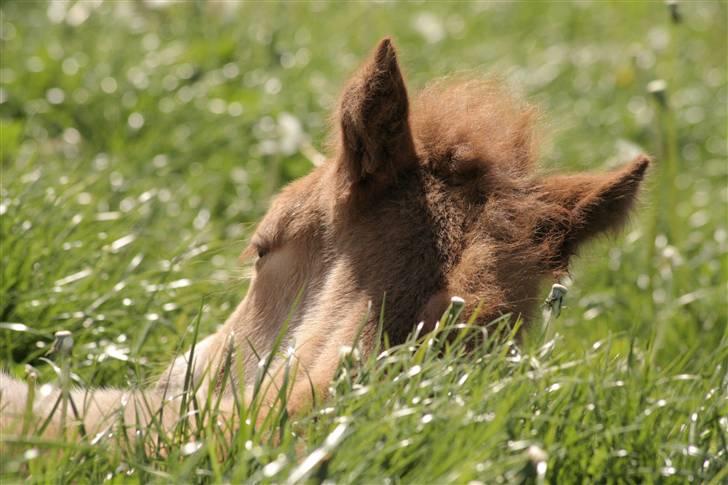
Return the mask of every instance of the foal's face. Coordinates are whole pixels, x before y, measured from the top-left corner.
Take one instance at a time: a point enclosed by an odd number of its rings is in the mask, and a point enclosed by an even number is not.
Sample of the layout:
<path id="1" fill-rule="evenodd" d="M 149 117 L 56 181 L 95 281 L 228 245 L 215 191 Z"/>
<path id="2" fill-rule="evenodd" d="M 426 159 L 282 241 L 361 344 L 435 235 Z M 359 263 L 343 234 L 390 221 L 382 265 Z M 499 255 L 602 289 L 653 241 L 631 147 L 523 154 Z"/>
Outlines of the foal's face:
<path id="1" fill-rule="evenodd" d="M 529 122 L 534 110 L 511 101 L 504 92 L 486 83 L 462 83 L 430 89 L 417 98 L 411 113 L 406 89 L 391 42 L 384 40 L 344 91 L 338 115 L 337 150 L 330 161 L 283 189 L 258 227 L 244 256 L 256 260 L 248 294 L 228 322 L 240 345 L 252 345 L 264 353 L 285 320 L 289 322 L 288 345 L 315 345 L 334 337 L 344 344 L 359 331 L 370 342 L 383 307 L 385 330 L 393 341 L 400 341 L 422 320 L 429 326 L 444 312 L 451 296 L 465 297 L 469 311 L 479 307 L 479 321 L 484 324 L 505 313 L 528 315 L 538 298 L 539 284 L 562 275 L 578 246 L 590 237 L 619 225 L 629 210 L 649 161 L 643 156 L 616 172 L 543 177 L 533 172 L 534 152 Z"/>

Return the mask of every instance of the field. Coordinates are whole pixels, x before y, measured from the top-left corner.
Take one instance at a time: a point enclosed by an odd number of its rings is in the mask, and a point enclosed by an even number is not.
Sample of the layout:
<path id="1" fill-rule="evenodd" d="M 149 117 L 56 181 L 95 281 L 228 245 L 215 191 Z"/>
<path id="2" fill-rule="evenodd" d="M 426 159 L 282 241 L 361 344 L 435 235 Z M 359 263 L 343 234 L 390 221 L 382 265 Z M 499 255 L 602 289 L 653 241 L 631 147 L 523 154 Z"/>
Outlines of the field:
<path id="1" fill-rule="evenodd" d="M 196 435 L 184 427 L 165 437 L 172 451 L 89 437 L 71 442 L 1 436 L 0 481 L 11 482 L 207 482 L 416 483 L 589 482 L 725 483 L 728 478 L 728 88 L 728 3 L 682 1 L 675 16 L 663 2 L 533 3 L 258 3 L 168 2 L 158 1 L 56 2 L 4 1 L 0 7 L 0 262 L 0 363 L 9 373 L 24 380 L 31 364 L 45 383 L 57 380 L 48 353 L 57 329 L 73 333 L 72 373 L 85 385 L 130 387 L 151 381 L 194 336 L 212 333 L 246 292 L 237 256 L 277 188 L 310 170 L 312 153 L 323 150 L 329 117 L 344 81 L 381 36 L 394 35 L 411 87 L 451 73 L 496 74 L 544 109 L 544 169 L 608 169 L 645 150 L 657 159 L 637 214 L 623 234 L 591 244 L 574 263 L 565 310 L 554 323 L 556 335 L 544 342 L 536 326 L 517 347 L 497 340 L 466 356 L 458 345 L 429 348 L 418 340 L 387 351 L 386 358 L 344 362 L 330 399 L 306 416 L 275 415 L 259 429 L 243 425 L 231 442 L 206 428 Z"/>

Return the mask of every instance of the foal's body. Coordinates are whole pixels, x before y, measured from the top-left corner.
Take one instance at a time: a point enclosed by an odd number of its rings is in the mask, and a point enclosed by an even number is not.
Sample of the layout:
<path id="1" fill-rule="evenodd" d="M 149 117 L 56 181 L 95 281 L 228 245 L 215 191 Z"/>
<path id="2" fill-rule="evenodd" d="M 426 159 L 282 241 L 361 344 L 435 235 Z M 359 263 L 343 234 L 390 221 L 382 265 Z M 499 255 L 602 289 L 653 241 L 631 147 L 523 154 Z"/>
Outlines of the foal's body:
<path id="1" fill-rule="evenodd" d="M 627 216 L 649 162 L 645 155 L 613 173 L 542 176 L 534 171 L 535 154 L 531 124 L 533 108 L 515 102 L 489 82 L 461 82 L 435 85 L 416 97 L 412 109 L 391 41 L 384 39 L 346 88 L 339 107 L 335 149 L 330 160 L 303 178 L 283 189 L 258 227 L 243 257 L 257 259 L 247 295 L 219 331 L 196 345 L 191 374 L 203 394 L 212 388 L 231 412 L 233 386 L 217 383 L 224 361 L 231 360 L 235 385 L 248 392 L 262 360 L 272 353 L 275 339 L 287 321 L 281 348 L 294 354 L 297 370 L 288 404 L 291 411 L 300 411 L 311 403 L 312 384 L 316 394 L 324 394 L 337 366 L 341 348 L 356 344 L 366 354 L 375 342 L 380 311 L 384 308 L 384 331 L 393 343 L 401 342 L 420 322 L 430 329 L 456 294 L 466 300 L 466 313 L 478 309 L 477 322 L 484 325 L 503 314 L 528 316 L 538 300 L 539 285 L 564 273 L 578 245 L 595 235 L 618 226 Z M 190 353 L 173 361 L 154 389 L 129 393 L 119 390 L 77 391 L 76 399 L 90 399 L 84 420 L 89 433 L 101 429 L 110 410 L 123 408 L 127 421 L 146 422 L 165 400 L 178 397 L 184 388 Z M 25 385 L 1 375 L 3 428 L 23 412 L 27 392 Z M 275 384 L 285 357 L 274 357 L 268 378 Z M 34 414 L 47 416 L 52 399 L 35 404 Z M 149 406 L 141 415 L 130 404 L 143 398 Z M 169 410 L 164 419 L 170 426 L 177 417 Z"/>

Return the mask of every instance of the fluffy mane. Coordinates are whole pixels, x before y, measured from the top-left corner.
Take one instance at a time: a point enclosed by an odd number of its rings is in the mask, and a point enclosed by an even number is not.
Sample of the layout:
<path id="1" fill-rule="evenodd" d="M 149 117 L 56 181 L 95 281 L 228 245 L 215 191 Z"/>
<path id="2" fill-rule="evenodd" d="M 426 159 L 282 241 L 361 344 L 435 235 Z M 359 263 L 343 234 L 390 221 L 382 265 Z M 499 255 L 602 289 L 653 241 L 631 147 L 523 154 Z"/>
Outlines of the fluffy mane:
<path id="1" fill-rule="evenodd" d="M 448 173 L 479 168 L 492 169 L 516 177 L 521 177 L 530 173 L 537 158 L 537 137 L 534 125 L 539 113 L 534 106 L 519 100 L 498 79 L 469 79 L 447 78 L 431 84 L 414 96 L 410 116 L 410 124 L 421 160 L 434 171 Z"/>
<path id="2" fill-rule="evenodd" d="M 533 171 L 538 155 L 539 135 L 536 128 L 540 113 L 537 107 L 524 101 L 513 94 L 499 78 L 468 78 L 455 76 L 444 78 L 429 84 L 421 91 L 410 94 L 409 123 L 420 163 L 432 171 L 446 176 L 479 172 L 494 172 L 512 179 L 524 178 Z M 325 146 L 335 159 L 342 155 L 341 111 L 337 109 L 331 119 L 332 128 Z"/>

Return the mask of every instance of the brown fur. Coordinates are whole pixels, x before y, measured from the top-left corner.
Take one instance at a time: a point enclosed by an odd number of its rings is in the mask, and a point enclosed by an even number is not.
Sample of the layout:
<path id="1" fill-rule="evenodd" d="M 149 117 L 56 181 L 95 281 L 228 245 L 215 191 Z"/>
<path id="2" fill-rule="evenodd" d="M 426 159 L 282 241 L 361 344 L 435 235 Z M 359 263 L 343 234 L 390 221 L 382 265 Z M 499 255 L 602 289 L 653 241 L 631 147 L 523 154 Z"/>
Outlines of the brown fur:
<path id="1" fill-rule="evenodd" d="M 235 379 L 248 391 L 261 356 L 268 355 L 284 321 L 289 321 L 282 347 L 294 353 L 299 373 L 288 406 L 298 412 L 311 404 L 311 382 L 317 394 L 324 395 L 338 363 L 340 348 L 352 345 L 361 328 L 360 348 L 366 353 L 374 346 L 380 309 L 384 312 L 384 330 L 392 343 L 402 342 L 421 320 L 431 328 L 455 294 L 466 299 L 468 312 L 480 307 L 478 322 L 483 325 L 504 314 L 528 318 L 539 298 L 539 286 L 546 280 L 558 278 L 567 270 L 570 258 L 587 239 L 620 226 L 627 216 L 649 163 L 645 155 L 613 173 L 543 176 L 536 171 L 535 108 L 512 99 L 504 89 L 492 81 L 452 80 L 431 85 L 411 101 L 391 41 L 385 38 L 347 86 L 341 98 L 332 159 L 283 189 L 258 227 L 244 256 L 258 257 L 248 293 L 219 332 L 201 342 L 196 351 L 194 378 L 207 383 L 229 345 L 244 372 Z M 150 395 L 181 391 L 187 363 L 184 356 L 175 360 Z M 274 384 L 281 379 L 284 358 L 277 359 L 269 377 Z M 230 387 L 217 387 L 215 391 L 230 395 Z M 17 401 L 12 409 L 23 409 Z"/>

